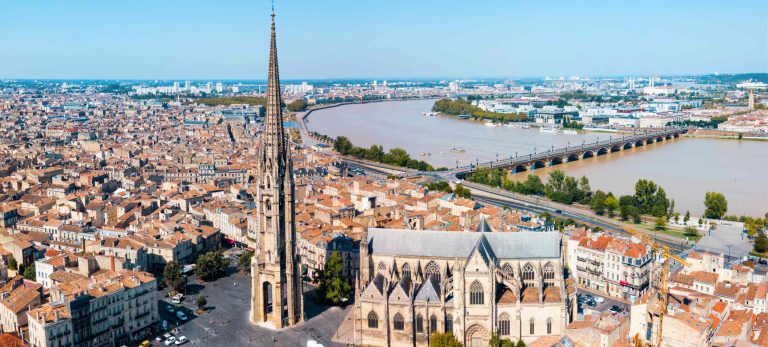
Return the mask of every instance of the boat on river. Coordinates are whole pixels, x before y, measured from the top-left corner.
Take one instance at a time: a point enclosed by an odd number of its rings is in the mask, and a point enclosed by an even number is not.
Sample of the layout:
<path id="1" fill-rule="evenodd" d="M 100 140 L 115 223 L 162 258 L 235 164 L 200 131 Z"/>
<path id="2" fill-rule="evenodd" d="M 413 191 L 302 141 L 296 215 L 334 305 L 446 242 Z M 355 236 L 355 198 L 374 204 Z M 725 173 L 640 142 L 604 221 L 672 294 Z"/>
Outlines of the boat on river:
<path id="1" fill-rule="evenodd" d="M 496 125 L 496 124 L 490 121 L 488 121 L 484 123 L 485 125 L 486 126 L 491 127 L 495 127 Z"/>
<path id="2" fill-rule="evenodd" d="M 567 129 L 569 130 L 562 130 L 563 134 L 574 135 L 578 134 L 579 133 L 575 130 Z"/>
<path id="3" fill-rule="evenodd" d="M 459 147 L 454 147 L 450 149 L 451 152 L 456 153 L 463 153 L 466 151 L 463 148 Z"/>
<path id="4" fill-rule="evenodd" d="M 560 131 L 556 128 L 552 127 L 540 127 L 539 131 L 542 132 L 554 133 L 558 133 Z"/>

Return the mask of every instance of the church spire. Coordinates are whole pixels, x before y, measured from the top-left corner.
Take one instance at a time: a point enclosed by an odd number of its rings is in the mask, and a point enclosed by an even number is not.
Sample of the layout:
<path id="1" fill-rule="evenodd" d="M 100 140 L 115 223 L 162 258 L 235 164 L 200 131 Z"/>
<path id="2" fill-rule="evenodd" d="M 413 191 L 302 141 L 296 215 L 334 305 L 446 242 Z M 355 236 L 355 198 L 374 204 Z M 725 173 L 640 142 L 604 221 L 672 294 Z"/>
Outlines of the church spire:
<path id="1" fill-rule="evenodd" d="M 267 83 L 266 108 L 266 116 L 264 130 L 264 136 L 266 147 L 266 157 L 280 160 L 281 161 L 285 160 L 285 153 L 286 149 L 284 135 L 285 137 L 282 121 L 282 102 L 276 43 L 275 18 L 274 7 L 271 15 L 272 19 L 271 24 L 271 36 L 268 73 Z"/>

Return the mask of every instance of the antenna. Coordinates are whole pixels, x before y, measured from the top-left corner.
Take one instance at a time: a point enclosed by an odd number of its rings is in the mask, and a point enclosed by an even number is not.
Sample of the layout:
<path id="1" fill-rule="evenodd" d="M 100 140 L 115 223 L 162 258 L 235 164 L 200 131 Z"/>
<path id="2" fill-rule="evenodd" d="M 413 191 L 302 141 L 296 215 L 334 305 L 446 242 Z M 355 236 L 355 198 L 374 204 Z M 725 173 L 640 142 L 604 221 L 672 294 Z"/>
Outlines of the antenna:
<path id="1" fill-rule="evenodd" d="M 271 0 L 272 16 L 273 17 L 275 16 L 274 5 L 274 0 Z"/>

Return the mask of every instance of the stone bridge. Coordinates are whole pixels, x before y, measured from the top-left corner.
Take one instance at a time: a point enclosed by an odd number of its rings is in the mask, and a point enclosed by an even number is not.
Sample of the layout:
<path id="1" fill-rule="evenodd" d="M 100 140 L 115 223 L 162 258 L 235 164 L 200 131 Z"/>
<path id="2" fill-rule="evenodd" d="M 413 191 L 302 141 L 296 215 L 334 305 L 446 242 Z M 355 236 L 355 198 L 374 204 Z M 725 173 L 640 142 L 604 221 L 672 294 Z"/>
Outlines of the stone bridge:
<path id="1" fill-rule="evenodd" d="M 560 148 L 552 148 L 546 151 L 535 152 L 530 154 L 517 156 L 504 159 L 471 165 L 449 170 L 451 176 L 461 178 L 475 171 L 477 167 L 502 168 L 510 170 L 512 174 L 537 169 L 608 154 L 676 138 L 687 132 L 687 128 L 667 128 L 659 131 L 639 131 L 632 134 L 612 135 L 606 140 L 600 140 L 593 142 L 585 142 Z"/>

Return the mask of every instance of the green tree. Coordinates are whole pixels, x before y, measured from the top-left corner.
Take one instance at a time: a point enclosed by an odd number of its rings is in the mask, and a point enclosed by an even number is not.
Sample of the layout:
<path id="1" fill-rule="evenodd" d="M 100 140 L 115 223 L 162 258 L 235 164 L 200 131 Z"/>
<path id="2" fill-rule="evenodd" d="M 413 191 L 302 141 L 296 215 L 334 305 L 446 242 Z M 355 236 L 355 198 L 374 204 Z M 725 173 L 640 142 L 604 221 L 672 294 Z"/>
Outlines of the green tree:
<path id="1" fill-rule="evenodd" d="M 462 347 L 461 343 L 457 339 L 450 331 L 446 333 L 433 333 L 429 338 L 429 347 Z"/>
<path id="2" fill-rule="evenodd" d="M 228 264 L 221 251 L 211 251 L 202 255 L 197 259 L 195 273 L 202 279 L 206 281 L 214 280 L 223 275 Z"/>
<path id="3" fill-rule="evenodd" d="M 438 191 L 443 192 L 450 193 L 453 191 L 450 185 L 447 181 L 444 181 L 440 180 L 442 181 L 431 182 L 426 184 L 427 189 L 431 191 Z"/>
<path id="4" fill-rule="evenodd" d="M 759 253 L 763 253 L 768 252 L 768 237 L 766 237 L 765 233 L 761 232 L 760 231 L 755 239 L 754 246 L 754 251 L 758 252 Z"/>
<path id="5" fill-rule="evenodd" d="M 664 189 L 658 186 L 653 181 L 641 179 L 637 181 L 635 188 L 635 195 L 636 205 L 639 209 L 641 214 L 649 214 L 656 217 L 660 217 L 667 214 L 670 203 L 666 196 Z"/>
<path id="6" fill-rule="evenodd" d="M 336 304 L 340 304 L 345 299 L 349 299 L 352 292 L 352 287 L 344 276 L 343 269 L 343 261 L 340 252 L 336 251 L 331 254 L 323 269 L 319 272 L 318 276 L 319 280 L 319 286 L 318 291 L 322 299 L 329 303 Z"/>
<path id="7" fill-rule="evenodd" d="M 680 213 L 678 212 L 674 212 L 673 216 L 674 218 L 675 223 L 678 223 L 680 219 Z"/>
<path id="8" fill-rule="evenodd" d="M 34 281 L 36 280 L 36 273 L 35 264 L 33 261 L 33 263 L 26 267 L 23 272 L 23 277 L 26 279 Z"/>
<path id="9" fill-rule="evenodd" d="M 686 225 L 687 223 L 690 219 L 690 212 L 688 211 L 686 211 L 686 213 L 683 219 L 683 220 Z"/>
<path id="10" fill-rule="evenodd" d="M 334 143 L 334 149 L 338 152 L 343 155 L 346 155 L 350 153 L 350 152 L 353 148 L 354 147 L 351 142 L 347 137 L 343 136 L 338 136 L 340 137 L 337 137 Z"/>
<path id="11" fill-rule="evenodd" d="M 239 267 L 245 270 L 249 270 L 251 263 L 251 259 L 254 255 L 254 251 L 250 250 L 247 250 L 243 252 L 239 258 Z"/>
<path id="12" fill-rule="evenodd" d="M 657 217 L 655 221 L 655 229 L 660 230 L 666 230 L 667 225 L 667 221 L 666 218 L 662 217 Z"/>
<path id="13" fill-rule="evenodd" d="M 494 333 L 492 335 L 488 345 L 490 347 L 515 347 L 515 343 L 509 339 L 507 338 L 501 338 L 498 334 Z"/>
<path id="14" fill-rule="evenodd" d="M 165 266 L 163 273 L 165 283 L 176 291 L 178 292 L 183 290 L 186 282 L 182 274 L 182 265 L 175 261 L 169 261 Z"/>
<path id="15" fill-rule="evenodd" d="M 287 109 L 291 111 L 296 112 L 304 111 L 306 110 L 308 105 L 306 101 L 303 99 L 298 99 L 286 105 Z"/>
<path id="16" fill-rule="evenodd" d="M 18 264 L 15 258 L 11 255 L 8 260 L 8 268 L 15 271 L 18 270 Z"/>
<path id="17" fill-rule="evenodd" d="M 457 184 L 455 188 L 454 187 L 454 192 L 457 196 L 468 199 L 471 198 L 471 191 L 467 188 L 460 184 Z"/>
<path id="18" fill-rule="evenodd" d="M 726 199 L 723 194 L 716 192 L 706 192 L 705 197 L 704 204 L 706 208 L 705 213 L 705 217 L 711 219 L 719 219 L 724 216 L 727 211 L 728 207 L 728 203 Z"/>
<path id="19" fill-rule="evenodd" d="M 200 309 L 204 308 L 207 304 L 207 299 L 202 294 L 198 294 L 195 300 L 198 309 Z"/>
<path id="20" fill-rule="evenodd" d="M 516 347 L 526 347 L 526 345 L 524 341 L 522 340 L 518 340 L 517 345 L 516 343 Z"/>
<path id="21" fill-rule="evenodd" d="M 606 195 L 602 190 L 598 190 L 592 195 L 592 199 L 590 207 L 596 214 L 601 215 L 605 214 L 606 208 L 605 203 Z"/>
<path id="22" fill-rule="evenodd" d="M 605 199 L 605 203 L 604 201 L 605 208 L 608 213 L 609 216 L 612 217 L 615 215 L 615 211 L 619 208 L 619 203 L 613 195 L 609 193 L 609 194 Z"/>

